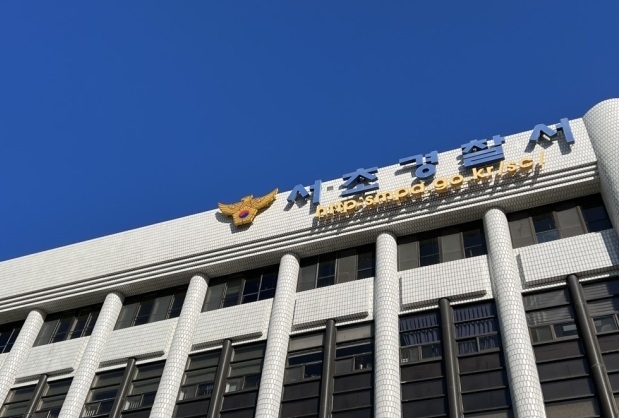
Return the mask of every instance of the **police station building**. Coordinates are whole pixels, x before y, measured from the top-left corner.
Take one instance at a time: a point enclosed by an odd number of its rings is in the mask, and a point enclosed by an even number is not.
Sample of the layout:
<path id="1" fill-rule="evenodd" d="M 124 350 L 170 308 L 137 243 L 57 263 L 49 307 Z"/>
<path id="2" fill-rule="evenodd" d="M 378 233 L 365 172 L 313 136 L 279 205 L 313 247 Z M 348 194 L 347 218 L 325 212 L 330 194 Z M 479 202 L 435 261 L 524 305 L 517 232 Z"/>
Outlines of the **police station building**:
<path id="1" fill-rule="evenodd" d="M 600 102 L 581 118 L 540 121 L 525 132 L 470 141 L 451 151 L 438 153 L 428 149 L 411 149 L 410 156 L 394 156 L 393 165 L 385 167 L 342 168 L 343 178 L 300 185 L 286 192 L 264 190 L 206 212 L 0 263 L 0 417 L 75 418 L 81 417 L 166 418 L 332 417 L 336 418 L 393 417 L 618 417 L 619 371 L 619 98 Z"/>

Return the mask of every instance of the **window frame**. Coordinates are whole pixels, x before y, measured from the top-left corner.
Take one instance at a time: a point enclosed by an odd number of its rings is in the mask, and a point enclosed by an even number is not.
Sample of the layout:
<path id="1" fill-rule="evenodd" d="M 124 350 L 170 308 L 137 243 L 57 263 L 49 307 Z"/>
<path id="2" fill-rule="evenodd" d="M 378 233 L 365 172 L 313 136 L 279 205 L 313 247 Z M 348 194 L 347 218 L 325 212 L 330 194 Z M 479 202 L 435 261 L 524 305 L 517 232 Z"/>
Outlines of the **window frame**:
<path id="1" fill-rule="evenodd" d="M 270 299 L 274 297 L 277 287 L 277 280 L 279 265 L 273 265 L 267 267 L 234 274 L 217 278 L 211 279 L 209 284 L 209 288 L 202 307 L 202 312 L 208 312 L 228 307 Z M 210 295 L 209 292 L 213 292 L 216 286 L 224 286 L 219 302 L 218 307 L 210 307 L 206 305 Z M 235 303 L 228 304 L 226 299 L 228 295 L 229 285 L 237 280 L 240 280 L 238 295 Z M 258 291 L 245 294 L 247 282 L 256 278 L 259 274 Z M 271 275 L 275 275 L 275 287 L 262 289 L 266 275 L 267 279 Z M 243 301 L 246 295 L 256 295 L 256 300 Z M 274 293 L 269 296 L 264 296 L 264 294 L 271 291 Z"/>
<path id="2" fill-rule="evenodd" d="M 171 288 L 130 297 L 124 303 L 115 325 L 114 330 L 124 329 L 147 324 L 178 317 L 183 306 L 187 290 L 187 286 L 179 286 Z M 149 313 L 147 322 L 136 324 L 136 320 L 144 316 L 140 314 L 140 308 L 149 302 L 152 302 L 153 306 L 157 303 L 157 299 L 171 297 L 166 311 L 165 318 L 157 319 L 154 316 L 157 311 L 153 307 Z M 129 306 L 137 304 L 130 321 L 122 319 Z M 179 308 L 175 310 L 175 303 L 177 298 L 182 295 L 182 302 Z"/>
<path id="3" fill-rule="evenodd" d="M 375 277 L 376 269 L 376 248 L 374 243 L 316 255 L 302 259 L 299 274 L 300 279 L 304 267 L 316 266 L 314 269 L 314 276 L 312 288 L 300 289 L 301 280 L 298 281 L 297 292 L 307 291 L 339 284 Z M 354 277 L 351 280 L 341 281 L 339 268 L 342 260 L 354 255 L 355 259 Z M 332 276 L 320 276 L 320 271 L 321 257 L 324 263 L 332 261 L 330 257 L 333 257 L 334 263 L 333 272 L 333 283 L 318 286 L 319 279 L 327 278 Z M 367 268 L 360 269 L 359 264 L 359 256 L 368 253 L 372 253 L 372 266 Z M 359 277 L 362 272 L 365 277 Z M 365 272 L 371 272 L 366 276 Z"/>
<path id="4" fill-rule="evenodd" d="M 109 370 L 102 372 L 96 374 L 83 407 L 81 415 L 82 418 L 88 418 L 108 415 L 110 412 L 99 412 L 101 405 L 105 402 L 111 402 L 110 409 L 113 407 L 115 401 L 119 395 L 120 387 L 122 383 L 122 379 L 126 371 L 125 367 L 117 369 Z M 112 390 L 113 387 L 116 387 L 116 394 L 111 398 L 107 398 L 94 401 L 90 399 L 94 391 L 103 389 Z M 108 383 L 107 385 L 98 386 L 99 382 L 98 379 L 101 375 L 115 373 L 117 373 L 121 372 L 117 382 Z M 87 408 L 96 405 L 95 413 L 89 414 L 87 412 Z"/>
<path id="5" fill-rule="evenodd" d="M 487 246 L 482 221 L 474 221 L 463 224 L 452 226 L 405 236 L 398 237 L 398 261 L 398 271 L 402 271 L 439 264 L 446 262 L 455 261 L 481 256 L 487 254 Z M 435 240 L 438 247 L 438 261 L 427 264 L 422 264 L 422 258 L 421 243 Z M 481 253 L 474 255 L 467 255 L 467 248 L 477 247 L 479 245 L 466 247 L 464 240 L 464 234 L 478 230 L 481 238 Z M 403 259 L 402 252 L 404 251 L 401 245 L 417 243 L 415 247 L 416 257 L 408 257 L 415 259 L 417 265 L 409 268 L 402 268 Z M 446 243 L 447 237 L 457 234 L 459 242 L 460 258 L 446 260 L 447 255 L 453 252 L 446 251 L 444 240 Z"/>
<path id="6" fill-rule="evenodd" d="M 6 343 L 2 346 L 0 346 L 0 354 L 7 353 L 11 350 L 15 342 L 21 331 L 24 321 L 15 322 L 0 325 L 0 335 L 6 332 L 10 334 L 8 338 Z"/>
<path id="7" fill-rule="evenodd" d="M 123 400 L 123 405 L 122 412 L 141 410 L 153 407 L 155 397 L 153 396 L 152 403 L 144 406 L 144 399 L 146 395 L 150 395 L 156 395 L 158 389 L 165 364 L 165 361 L 153 362 L 140 364 L 135 366 L 131 383 Z M 157 379 L 157 390 L 136 394 L 131 393 L 135 387 L 135 383 L 142 383 Z M 157 376 L 150 376 L 139 378 L 140 368 L 146 368 L 154 365 L 161 366 L 161 373 Z M 139 405 L 132 407 L 130 398 L 137 398 L 140 397 Z"/>
<path id="8" fill-rule="evenodd" d="M 600 194 L 595 194 L 567 201 L 563 201 L 533 208 L 508 214 L 508 222 L 510 226 L 510 232 L 513 249 L 549 242 L 595 232 L 590 230 L 586 217 L 584 216 L 583 209 L 591 209 L 597 207 L 601 207 L 604 211 L 607 219 L 610 225 L 610 218 Z M 548 231 L 537 231 L 533 219 L 545 215 L 550 215 L 553 219 L 558 236 L 556 239 L 540 241 L 538 235 Z M 522 245 L 516 245 L 511 229 L 511 225 L 517 221 L 525 221 L 528 226 L 533 243 Z M 569 228 L 561 223 L 561 218 L 558 214 L 571 209 L 575 209 L 580 226 L 584 232 L 579 234 L 566 236 Z"/>
<path id="9" fill-rule="evenodd" d="M 221 354 L 221 350 L 217 350 L 213 351 L 208 351 L 203 353 L 199 353 L 189 356 L 182 379 L 177 400 L 178 403 L 190 402 L 202 399 L 210 398 L 214 389 L 214 385 L 217 371 L 220 366 L 219 361 Z M 189 373 L 198 371 L 213 372 L 213 380 L 188 384 L 186 382 Z M 195 359 L 201 356 L 209 356 L 216 357 L 215 364 L 208 364 L 203 367 L 192 368 L 192 364 Z M 199 387 L 206 384 L 210 384 L 211 388 L 210 393 L 201 395 L 198 394 Z M 181 399 L 186 389 L 193 388 L 193 396 L 188 398 L 186 397 Z"/>
<path id="10" fill-rule="evenodd" d="M 263 369 L 264 363 L 264 356 L 266 353 L 266 343 L 263 342 L 258 344 L 245 345 L 233 347 L 234 352 L 231 360 L 228 366 L 225 382 L 224 396 L 231 394 L 234 394 L 246 392 L 254 390 L 258 390 Z M 260 362 L 260 372 L 231 377 L 232 372 L 235 366 L 238 367 L 242 367 L 247 365 L 252 362 L 256 362 L 258 359 Z M 241 357 L 241 360 L 235 360 L 237 353 L 237 349 L 252 348 L 262 351 L 262 356 L 245 357 Z M 248 377 L 257 377 L 257 384 L 254 386 L 246 387 Z M 230 382 L 235 380 L 241 382 L 239 389 L 230 390 Z"/>
<path id="11" fill-rule="evenodd" d="M 102 304 L 96 304 L 72 310 L 60 312 L 51 315 L 45 320 L 33 345 L 33 347 L 56 343 L 84 337 L 91 335 L 102 308 Z M 56 340 L 60 326 L 63 320 L 69 320 L 70 324 L 65 332 L 63 338 Z M 88 315 L 86 322 L 78 335 L 74 335 L 79 319 L 84 313 Z M 53 329 L 46 340 L 41 340 L 47 330 L 46 325 L 55 322 Z"/>

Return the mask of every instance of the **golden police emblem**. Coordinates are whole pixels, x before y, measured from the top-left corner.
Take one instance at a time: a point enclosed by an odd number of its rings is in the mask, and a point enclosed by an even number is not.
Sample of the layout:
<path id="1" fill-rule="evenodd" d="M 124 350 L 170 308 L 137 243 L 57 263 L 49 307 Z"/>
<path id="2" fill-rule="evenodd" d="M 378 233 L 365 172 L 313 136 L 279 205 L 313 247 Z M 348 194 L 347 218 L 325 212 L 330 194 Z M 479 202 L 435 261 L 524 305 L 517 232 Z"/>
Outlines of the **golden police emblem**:
<path id="1" fill-rule="evenodd" d="M 251 195 L 243 197 L 239 203 L 229 204 L 218 203 L 218 207 L 223 214 L 233 217 L 234 225 L 239 226 L 249 224 L 254 220 L 260 209 L 266 208 L 272 204 L 275 199 L 279 189 L 275 189 L 267 195 L 261 197 L 255 198 Z"/>

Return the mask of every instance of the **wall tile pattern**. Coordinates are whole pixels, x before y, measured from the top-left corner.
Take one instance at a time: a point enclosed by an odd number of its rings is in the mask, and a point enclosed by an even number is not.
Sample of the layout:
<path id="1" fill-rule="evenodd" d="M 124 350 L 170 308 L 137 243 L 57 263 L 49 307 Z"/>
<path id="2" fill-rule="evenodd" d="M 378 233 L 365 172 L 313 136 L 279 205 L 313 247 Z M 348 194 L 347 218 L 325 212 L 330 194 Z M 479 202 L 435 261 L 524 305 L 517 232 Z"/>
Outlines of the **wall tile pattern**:
<path id="1" fill-rule="evenodd" d="M 564 282 L 566 275 L 575 274 L 581 277 L 590 276 L 615 270 L 619 264 L 619 239 L 613 228 L 605 231 L 586 234 L 530 246 L 519 248 L 515 250 L 518 267 L 527 287 L 558 281 Z"/>
<path id="2" fill-rule="evenodd" d="M 70 373 L 76 370 L 90 337 L 83 337 L 65 341 L 33 347 L 29 353 L 28 358 L 20 368 L 17 377 L 17 382 L 36 380 L 41 374 L 56 375 Z"/>
<path id="3" fill-rule="evenodd" d="M 201 275 L 196 275 L 191 279 L 176 327 L 155 399 L 150 416 L 152 418 L 169 418 L 173 414 L 183 376 L 187 362 L 187 358 L 192 346 L 193 336 L 206 294 L 208 279 Z"/>
<path id="4" fill-rule="evenodd" d="M 299 259 L 297 255 L 287 254 L 282 257 L 280 264 L 276 290 L 268 330 L 268 336 L 256 409 L 255 418 L 275 418 L 279 416 L 280 406 L 283 389 L 283 380 L 288 347 L 294 312 L 294 303 L 299 272 Z"/>
<path id="5" fill-rule="evenodd" d="M 124 298 L 120 293 L 115 292 L 111 292 L 105 299 L 96 323 L 83 354 L 82 358 L 76 371 L 72 382 L 59 415 L 59 418 L 79 418 L 81 413 L 93 379 L 99 365 L 102 354 L 107 341 L 115 325 L 121 310 L 123 304 Z"/>
<path id="6" fill-rule="evenodd" d="M 522 288 L 511 240 L 507 218 L 500 209 L 491 209 L 484 215 L 484 228 L 487 241 L 489 266 L 496 304 L 511 395 L 515 418 L 546 417 L 543 397 L 533 350 L 530 340 L 521 292 Z"/>
<path id="7" fill-rule="evenodd" d="M 219 345 L 227 338 L 235 342 L 256 339 L 264 339 L 266 336 L 268 323 L 273 299 L 268 299 L 260 301 L 229 307 L 201 313 L 198 320 L 198 324 L 194 333 L 192 350 L 198 350 Z"/>
<path id="8" fill-rule="evenodd" d="M 19 369 L 27 358 L 37 336 L 43 324 L 45 316 L 45 312 L 35 309 L 29 313 L 11 350 L 8 354 L 0 370 L 0 400 L 4 401 L 10 389 L 14 382 Z"/>
<path id="9" fill-rule="evenodd" d="M 603 198 L 610 217 L 615 230 L 619 235 L 619 99 L 610 99 L 597 104 L 584 115 L 583 120 L 590 138 L 592 147 L 598 160 L 598 168 Z"/>
<path id="10" fill-rule="evenodd" d="M 138 359 L 145 359 L 165 356 L 171 343 L 178 318 L 169 319 L 127 328 L 115 330 L 112 332 L 104 349 L 101 359 L 101 366 L 105 367 L 126 362 L 128 358 L 134 357 Z M 157 339 L 152 337 L 157 335 Z"/>
<path id="11" fill-rule="evenodd" d="M 400 356 L 399 325 L 400 299 L 399 284 L 397 268 L 397 244 L 396 237 L 390 233 L 382 233 L 377 237 L 376 248 L 376 274 L 374 282 L 375 349 L 374 370 L 375 377 L 374 384 L 374 416 L 378 418 L 396 418 L 401 416 L 400 373 L 399 360 Z"/>
<path id="12" fill-rule="evenodd" d="M 399 272 L 401 276 L 402 300 L 402 310 L 406 310 L 428 306 L 436 306 L 440 298 L 448 298 L 451 302 L 467 299 L 484 297 L 491 298 L 492 292 L 487 257 L 484 255 L 475 257 L 406 270 Z"/>
<path id="13" fill-rule="evenodd" d="M 306 329 L 324 325 L 328 319 L 333 319 L 339 323 L 355 319 L 368 318 L 371 308 L 374 280 L 371 278 L 305 291 L 297 294 L 293 324 L 294 330 Z"/>

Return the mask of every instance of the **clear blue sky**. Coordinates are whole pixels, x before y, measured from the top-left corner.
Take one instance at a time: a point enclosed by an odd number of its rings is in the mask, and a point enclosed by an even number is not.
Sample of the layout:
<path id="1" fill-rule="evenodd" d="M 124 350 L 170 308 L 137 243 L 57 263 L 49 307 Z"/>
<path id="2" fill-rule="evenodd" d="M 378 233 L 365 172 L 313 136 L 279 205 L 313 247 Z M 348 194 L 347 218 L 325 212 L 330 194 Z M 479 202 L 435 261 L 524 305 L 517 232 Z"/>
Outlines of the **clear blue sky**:
<path id="1" fill-rule="evenodd" d="M 0 2 L 0 261 L 14 257 L 216 208 L 217 201 L 232 203 L 244 195 L 291 189 L 296 184 L 336 178 L 357 168 L 394 164 L 401 157 L 428 151 L 426 144 L 442 151 L 454 148 L 472 139 L 521 132 L 540 122 L 555 123 L 562 117 L 581 117 L 594 103 L 619 95 L 619 1 L 472 2 L 416 1 L 371 2 L 367 1 L 63 1 L 59 2 L 4 0 Z"/>

